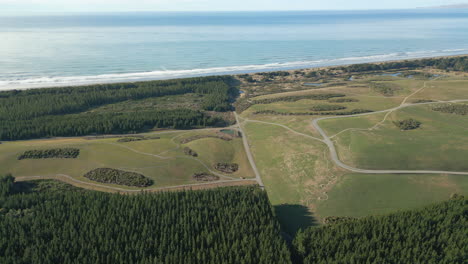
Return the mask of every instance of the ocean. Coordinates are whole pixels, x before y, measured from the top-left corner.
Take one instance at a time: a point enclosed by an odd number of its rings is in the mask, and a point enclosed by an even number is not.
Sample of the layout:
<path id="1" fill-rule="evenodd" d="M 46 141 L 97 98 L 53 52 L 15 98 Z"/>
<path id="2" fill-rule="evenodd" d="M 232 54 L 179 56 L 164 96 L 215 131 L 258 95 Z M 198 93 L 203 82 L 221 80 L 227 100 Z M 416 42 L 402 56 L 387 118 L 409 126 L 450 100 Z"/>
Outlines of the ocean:
<path id="1" fill-rule="evenodd" d="M 313 11 L 281 12 L 209 12 L 205 13 L 167 12 L 62 14 L 23 16 L 0 16 L 0 90 L 112 82 L 164 79 L 195 76 L 289 69 L 438 56 L 468 54 L 468 9 L 416 9 L 412 10 L 371 11 Z"/>

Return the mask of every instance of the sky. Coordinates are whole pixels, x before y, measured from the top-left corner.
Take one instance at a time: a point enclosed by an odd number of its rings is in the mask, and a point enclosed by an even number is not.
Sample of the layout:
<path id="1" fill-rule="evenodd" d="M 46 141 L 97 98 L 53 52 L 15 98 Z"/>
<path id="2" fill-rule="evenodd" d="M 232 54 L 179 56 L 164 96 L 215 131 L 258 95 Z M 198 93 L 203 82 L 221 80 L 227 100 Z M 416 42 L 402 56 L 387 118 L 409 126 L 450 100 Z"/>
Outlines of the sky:
<path id="1" fill-rule="evenodd" d="M 380 9 L 408 9 L 412 8 L 467 3 L 467 1 L 461 0 L 0 0 L 0 12 L 5 13 L 53 12 L 103 12 L 126 11 L 237 11 L 278 10 L 357 10 Z"/>

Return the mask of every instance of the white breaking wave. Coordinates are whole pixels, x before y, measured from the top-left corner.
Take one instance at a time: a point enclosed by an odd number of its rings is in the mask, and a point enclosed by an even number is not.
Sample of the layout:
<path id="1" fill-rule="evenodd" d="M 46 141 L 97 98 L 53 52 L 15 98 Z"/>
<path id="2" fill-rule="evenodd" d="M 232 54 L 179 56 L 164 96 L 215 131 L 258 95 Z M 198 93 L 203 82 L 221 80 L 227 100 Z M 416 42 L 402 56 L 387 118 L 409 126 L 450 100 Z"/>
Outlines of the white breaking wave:
<path id="1" fill-rule="evenodd" d="M 367 56 L 317 60 L 313 61 L 301 61 L 281 63 L 275 63 L 256 65 L 249 65 L 207 68 L 203 69 L 179 70 L 170 70 L 154 71 L 134 73 L 108 74 L 80 76 L 46 77 L 28 79 L 12 80 L 0 80 L 0 90 L 24 89 L 44 87 L 71 86 L 92 84 L 105 83 L 128 82 L 151 80 L 171 79 L 176 78 L 228 74 L 233 74 L 266 71 L 295 69 L 328 66 L 341 65 L 359 63 L 374 62 L 427 57 L 466 54 L 468 49 L 447 49 L 436 51 L 424 51 L 406 52 Z"/>

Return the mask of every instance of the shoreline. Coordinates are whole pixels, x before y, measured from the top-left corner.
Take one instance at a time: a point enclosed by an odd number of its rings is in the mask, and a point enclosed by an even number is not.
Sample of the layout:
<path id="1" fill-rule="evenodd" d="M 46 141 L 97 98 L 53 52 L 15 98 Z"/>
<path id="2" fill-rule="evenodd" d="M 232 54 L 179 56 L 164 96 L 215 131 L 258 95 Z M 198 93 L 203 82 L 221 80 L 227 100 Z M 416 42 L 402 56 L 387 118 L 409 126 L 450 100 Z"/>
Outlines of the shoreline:
<path id="1" fill-rule="evenodd" d="M 463 54 L 413 57 L 395 59 L 395 58 L 386 60 L 381 58 L 383 55 L 349 58 L 326 60 L 317 61 L 317 65 L 306 66 L 307 62 L 302 62 L 290 63 L 290 66 L 281 66 L 281 63 L 258 65 L 235 66 L 201 69 L 160 72 L 148 72 L 121 74 L 105 74 L 93 76 L 81 76 L 59 77 L 71 81 L 53 82 L 51 77 L 51 82 L 47 83 L 40 83 L 12 84 L 2 85 L 2 81 L 0 81 L 0 92 L 14 90 L 23 90 L 47 88 L 74 87 L 81 86 L 111 84 L 120 83 L 131 83 L 161 80 L 172 80 L 186 78 L 214 76 L 229 75 L 253 74 L 257 73 L 281 71 L 310 70 L 316 70 L 327 69 L 340 66 L 345 66 L 370 63 L 376 64 L 427 59 L 447 58 L 468 56 L 468 52 Z M 83 81 L 72 81 L 79 78 L 95 78 L 95 80 Z M 162 75 L 172 73 L 174 75 L 168 76 L 163 76 L 157 77 L 158 74 Z M 97 78 L 107 78 L 115 77 L 115 79 L 101 80 Z M 49 77 L 37 78 L 40 79 L 46 79 Z M 244 70 L 238 69 L 237 71 L 236 68 L 244 68 Z M 255 67 L 262 67 L 266 67 L 255 69 Z M 18 80 L 23 82 L 29 80 Z M 146 76 L 153 74 L 155 76 Z"/>

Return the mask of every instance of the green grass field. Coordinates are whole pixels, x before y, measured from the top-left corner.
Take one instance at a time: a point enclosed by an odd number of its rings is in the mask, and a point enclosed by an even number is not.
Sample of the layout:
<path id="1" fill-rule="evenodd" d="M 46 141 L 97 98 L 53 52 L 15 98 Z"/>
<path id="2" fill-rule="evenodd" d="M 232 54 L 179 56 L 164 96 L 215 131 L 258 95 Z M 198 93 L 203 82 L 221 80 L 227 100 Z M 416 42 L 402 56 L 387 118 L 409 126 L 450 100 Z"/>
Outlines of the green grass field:
<path id="1" fill-rule="evenodd" d="M 468 177 L 465 175 L 413 175 L 391 174 L 378 175 L 362 174 L 345 174 L 328 194 L 328 199 L 320 202 L 317 207 L 317 213 L 322 216 L 345 216 L 360 217 L 372 214 L 373 215 L 384 214 L 401 210 L 421 207 L 429 204 L 449 199 L 450 195 L 454 193 L 468 195 Z"/>
<path id="2" fill-rule="evenodd" d="M 440 170 L 447 171 L 468 171 L 468 139 L 467 135 L 468 127 L 468 116 L 449 114 L 432 111 L 430 106 L 415 106 L 401 109 L 391 114 L 386 122 L 374 130 L 348 130 L 335 138 L 341 160 L 360 168 L 375 169 Z M 421 127 L 414 130 L 402 131 L 394 125 L 393 121 L 408 119 L 412 118 L 422 122 Z M 372 124 L 373 116 L 366 116 L 353 119 L 360 129 L 359 124 L 366 123 Z M 349 127 L 354 127 L 353 121 L 348 121 Z M 333 122 L 340 122 L 336 118 Z M 330 122 L 325 119 L 323 123 Z"/>
<path id="3" fill-rule="evenodd" d="M 353 109 L 384 110 L 399 106 L 407 96 L 416 92 L 407 102 L 415 100 L 441 100 L 468 99 L 468 77 L 458 74 L 446 73 L 436 80 L 418 76 L 414 78 L 386 76 L 365 73 L 355 76 L 354 81 L 347 81 L 347 76 L 320 78 L 325 84 L 321 87 L 304 87 L 302 82 L 280 77 L 277 81 L 254 84 L 239 88 L 254 96 L 245 98 L 249 100 L 326 93 L 342 93 L 359 101 L 339 103 L 322 100 L 300 100 L 296 102 L 279 102 L 268 104 L 254 104 L 242 113 L 241 117 L 248 120 L 242 123 L 255 160 L 271 202 L 285 231 L 292 235 L 299 229 L 316 224 L 328 216 L 360 216 L 389 213 L 398 210 L 413 208 L 448 199 L 451 193 L 468 194 L 468 177 L 444 175 L 356 174 L 337 167 L 331 160 L 329 150 L 323 142 L 295 133 L 277 125 L 252 122 L 256 120 L 284 125 L 295 131 L 314 137 L 321 138 L 311 125 L 312 120 L 324 116 L 254 114 L 255 111 L 269 110 L 286 113 L 311 112 L 310 108 L 315 105 L 339 104 L 348 108 L 344 111 Z M 91 182 L 82 176 L 94 168 L 107 167 L 138 172 L 154 180 L 153 188 L 199 183 L 192 179 L 193 173 L 208 172 L 218 162 L 239 164 L 239 171 L 229 175 L 225 174 L 222 180 L 254 178 L 254 174 L 246 157 L 241 137 L 227 141 L 217 138 L 203 138 L 181 145 L 181 140 L 198 135 L 216 135 L 215 129 L 206 129 L 145 134 L 162 137 L 158 139 L 120 143 L 115 138 L 65 138 L 7 142 L 0 144 L 0 174 L 10 172 L 16 176 L 50 176 L 65 174 L 84 182 Z M 334 139 L 341 161 L 356 167 L 372 169 L 409 169 L 468 171 L 468 117 L 432 111 L 430 106 L 420 105 L 399 110 L 389 115 L 388 120 L 374 130 L 368 130 L 384 118 L 385 112 L 365 116 L 322 120 L 319 125 L 331 136 L 340 133 Z M 97 112 L 116 112 L 135 111 L 160 107 L 166 109 L 174 105 L 200 110 L 201 97 L 191 94 L 121 102 L 92 109 Z M 78 159 L 17 160 L 18 155 L 27 150 L 55 148 L 60 147 L 76 147 L 82 151 Z M 413 118 L 422 122 L 421 128 L 402 132 L 392 121 Z M 189 147 L 200 155 L 196 158 L 184 154 L 183 147 Z M 388 87 L 394 90 L 390 93 L 384 93 Z M 225 113 L 226 119 L 231 120 L 230 113 Z M 128 190 L 132 187 L 117 186 Z"/>
<path id="4" fill-rule="evenodd" d="M 192 174 L 200 172 L 210 172 L 205 166 L 214 171 L 213 165 L 219 162 L 239 163 L 239 172 L 221 177 L 221 180 L 240 179 L 241 177 L 248 178 L 254 177 L 249 163 L 246 157 L 241 138 L 236 138 L 231 141 L 224 141 L 220 139 L 202 139 L 189 143 L 190 147 L 199 153 L 199 157 L 195 158 L 183 154 L 183 145 L 179 144 L 178 138 L 188 135 L 205 134 L 215 134 L 209 130 L 201 132 L 190 131 L 186 132 L 142 134 L 152 136 L 157 136 L 161 138 L 123 143 L 117 142 L 118 138 L 105 138 L 95 139 L 75 138 L 31 140 L 27 141 L 4 142 L 0 146 L 0 174 L 11 173 L 16 177 L 37 176 L 53 176 L 59 174 L 67 175 L 84 182 L 92 182 L 82 176 L 92 169 L 105 167 L 137 172 L 142 174 L 154 180 L 154 185 L 147 188 L 154 188 L 199 183 L 192 179 Z M 66 148 L 71 147 L 79 148 L 81 152 L 77 159 L 57 159 L 17 160 L 18 156 L 25 151 L 33 149 Z M 117 186 L 126 189 L 135 189 L 127 186 Z"/>
<path id="5" fill-rule="evenodd" d="M 332 162 L 328 160 L 328 150 L 325 145 L 318 141 L 297 135 L 281 127 L 250 122 L 245 125 L 245 131 L 248 135 L 254 157 L 270 199 L 276 210 L 281 223 L 288 234 L 294 234 L 298 229 L 314 224 L 316 215 L 311 215 L 314 211 L 318 201 L 325 198 L 324 193 L 342 172 L 334 166 Z"/>
<path id="6" fill-rule="evenodd" d="M 468 177 L 464 175 L 457 176 L 445 175 L 355 174 L 336 168 L 330 159 L 328 150 L 323 143 L 291 132 L 281 127 L 262 123 L 246 122 L 245 129 L 258 167 L 270 198 L 276 209 L 279 218 L 286 231 L 293 234 L 297 229 L 312 225 L 328 216 L 360 216 L 389 213 L 398 210 L 413 208 L 448 199 L 452 193 L 468 194 Z M 381 113 L 358 117 L 321 120 L 320 125 L 329 136 L 345 131 L 334 138 L 341 159 L 346 163 L 360 168 L 379 169 L 409 169 L 468 171 L 468 117 L 432 111 L 430 107 L 421 105 L 402 109 L 391 114 L 386 122 L 372 131 L 367 130 L 382 120 L 386 114 Z M 345 85 L 328 85 L 323 88 L 263 95 L 252 99 L 262 99 L 323 93 L 342 93 L 348 98 L 356 98 L 359 102 L 339 103 L 349 109 L 359 108 L 377 111 L 393 108 L 400 105 L 407 96 L 414 94 L 406 101 L 468 99 L 468 78 L 449 73 L 436 80 L 420 76 L 410 78 L 361 74 Z M 311 125 L 312 120 L 324 116 L 305 116 L 261 114 L 252 114 L 256 111 L 269 110 L 288 113 L 308 112 L 310 107 L 317 104 L 338 104 L 332 102 L 313 100 L 301 100 L 296 102 L 281 102 L 253 105 L 242 113 L 243 118 L 285 125 L 298 132 L 321 138 Z M 423 123 L 420 129 L 401 132 L 392 122 L 413 117 Z M 397 87 L 392 96 L 384 95 L 370 86 L 373 82 L 384 83 L 384 87 Z M 364 131 L 345 130 L 352 128 Z"/>

